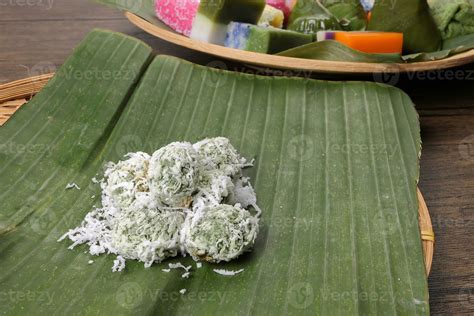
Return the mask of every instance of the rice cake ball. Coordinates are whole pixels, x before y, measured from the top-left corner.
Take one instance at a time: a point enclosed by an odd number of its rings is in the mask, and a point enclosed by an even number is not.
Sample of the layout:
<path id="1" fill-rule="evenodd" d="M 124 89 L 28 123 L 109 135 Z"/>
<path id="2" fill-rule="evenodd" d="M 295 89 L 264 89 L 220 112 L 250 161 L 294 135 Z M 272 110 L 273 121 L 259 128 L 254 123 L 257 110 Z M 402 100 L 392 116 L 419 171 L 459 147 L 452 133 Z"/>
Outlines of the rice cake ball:
<path id="1" fill-rule="evenodd" d="M 111 243 L 115 251 L 127 259 L 136 259 L 145 263 L 145 267 L 149 267 L 155 262 L 160 262 L 167 258 L 176 256 L 180 248 L 180 232 L 185 219 L 185 215 L 183 211 L 174 209 L 160 209 L 153 206 L 153 202 L 149 203 L 146 199 L 137 199 L 129 208 L 122 210 L 113 222 L 111 234 Z"/>
<path id="2" fill-rule="evenodd" d="M 151 194 L 161 203 L 170 207 L 189 207 L 192 200 L 192 195 L 196 190 L 198 185 L 199 179 L 200 166 L 197 153 L 191 144 L 186 142 L 174 142 L 156 151 L 151 157 L 148 171 L 149 185 Z"/>
<path id="3" fill-rule="evenodd" d="M 137 193 L 142 192 L 148 192 L 149 190 L 147 176 L 150 157 L 148 154 L 141 152 L 126 154 L 127 159 L 116 163 L 110 163 L 106 166 L 106 170 L 104 174 L 104 179 L 101 183 L 101 188 L 106 196 L 106 200 L 111 202 L 114 207 L 125 208 L 131 205 L 135 199 Z"/>
<path id="4" fill-rule="evenodd" d="M 223 137 L 217 137 L 215 138 L 208 138 L 196 143 L 193 145 L 197 152 L 203 166 L 204 170 L 218 170 L 228 176 L 236 175 L 247 163 L 246 159 L 241 156 L 227 138 Z"/>
<path id="5" fill-rule="evenodd" d="M 214 262 L 229 261 L 236 258 L 243 253 L 250 250 L 253 246 L 259 229 L 258 222 L 258 218 L 253 216 L 246 210 L 242 208 L 238 204 L 234 206 L 222 204 L 220 205 L 210 206 L 198 211 L 193 214 L 189 214 L 183 227 L 182 237 L 185 250 L 196 260 L 204 260 L 210 262 Z"/>

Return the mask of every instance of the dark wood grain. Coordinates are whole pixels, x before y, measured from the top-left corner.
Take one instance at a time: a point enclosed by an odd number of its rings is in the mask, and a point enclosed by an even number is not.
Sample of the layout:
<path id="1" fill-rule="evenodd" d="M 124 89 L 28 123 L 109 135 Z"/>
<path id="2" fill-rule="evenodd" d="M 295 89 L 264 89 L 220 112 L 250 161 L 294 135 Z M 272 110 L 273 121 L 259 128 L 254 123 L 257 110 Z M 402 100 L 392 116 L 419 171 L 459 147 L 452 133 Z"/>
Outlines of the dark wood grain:
<path id="1" fill-rule="evenodd" d="M 474 314 L 474 84 L 474 63 L 461 68 L 411 76 L 403 75 L 391 81 L 409 94 L 414 101 L 420 114 L 423 143 L 420 186 L 432 215 L 436 239 L 435 252 L 432 271 L 429 279 L 431 312 L 435 315 L 452 314 Z M 90 29 L 99 27 L 122 32 L 144 40 L 159 54 L 170 54 L 204 65 L 254 73 L 263 73 L 263 71 L 224 61 L 172 45 L 152 37 L 128 23 L 121 13 L 116 10 L 82 0 L 32 0 L 28 2 L 21 0 L 2 0 L 0 4 L 0 83 L 56 70 Z M 319 75 L 319 78 L 341 80 L 380 80 L 379 76 L 366 76 L 336 77 Z M 284 72 L 288 75 L 310 76 L 306 73 Z"/>

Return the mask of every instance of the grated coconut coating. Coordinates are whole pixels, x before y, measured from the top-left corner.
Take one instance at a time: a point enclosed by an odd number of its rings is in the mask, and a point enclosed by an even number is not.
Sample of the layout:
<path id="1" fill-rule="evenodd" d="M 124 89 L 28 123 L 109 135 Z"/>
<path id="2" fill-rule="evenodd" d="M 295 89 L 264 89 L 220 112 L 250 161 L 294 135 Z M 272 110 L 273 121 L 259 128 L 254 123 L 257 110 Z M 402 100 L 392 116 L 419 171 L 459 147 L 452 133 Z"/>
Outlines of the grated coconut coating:
<path id="1" fill-rule="evenodd" d="M 156 151 L 151 157 L 148 174 L 150 191 L 152 195 L 163 204 L 172 207 L 188 207 L 193 193 L 196 191 L 199 179 L 199 163 L 198 156 L 191 143 L 181 142 L 174 142 Z"/>
<path id="2" fill-rule="evenodd" d="M 148 154 L 141 152 L 136 153 L 130 153 L 126 155 L 128 159 L 117 163 L 116 164 L 111 162 L 106 165 L 107 168 L 104 174 L 104 179 L 101 183 L 101 188 L 106 195 L 110 197 L 111 202 L 115 207 L 124 208 L 130 206 L 135 199 L 136 194 L 139 192 L 149 192 L 147 177 L 148 168 L 150 156 Z"/>
<path id="3" fill-rule="evenodd" d="M 234 190 L 234 183 L 231 177 L 228 176 L 219 171 L 214 170 L 212 171 L 205 171 L 201 172 L 201 178 L 198 187 L 200 192 L 194 196 L 193 203 L 194 207 L 201 205 L 202 207 L 212 205 L 217 205 L 222 203 L 224 199 L 232 195 Z"/>
<path id="4" fill-rule="evenodd" d="M 172 209 L 168 209 L 162 210 L 158 208 L 147 205 L 136 205 L 121 211 L 112 226 L 111 233 L 112 247 L 126 259 L 136 259 L 145 263 L 145 267 L 149 267 L 155 262 L 160 262 L 169 257 L 173 257 L 177 255 L 179 250 L 180 235 L 180 231 L 185 219 L 185 215 L 183 211 Z"/>
<path id="5" fill-rule="evenodd" d="M 187 217 L 183 227 L 182 236 L 185 250 L 196 260 L 204 260 L 210 262 L 214 262 L 229 261 L 236 258 L 243 253 L 250 250 L 253 246 L 258 232 L 258 218 L 253 216 L 238 204 L 234 206 L 223 204 L 205 208 Z"/>
<path id="6" fill-rule="evenodd" d="M 221 137 L 214 138 L 208 138 L 194 144 L 193 146 L 196 150 L 202 163 L 204 170 L 214 170 L 221 171 L 224 175 L 231 176 L 238 174 L 242 168 L 247 166 L 247 160 L 241 156 L 227 138 Z"/>
<path id="7" fill-rule="evenodd" d="M 153 263 L 188 252 L 197 260 L 206 260 L 212 262 L 228 261 L 251 249 L 257 236 L 259 216 L 261 212 L 257 205 L 256 195 L 248 178 L 242 177 L 240 169 L 253 165 L 244 160 L 226 138 L 219 137 L 204 140 L 195 144 L 175 142 L 159 149 L 151 156 L 142 152 L 127 154 L 125 160 L 107 164 L 103 179 L 100 183 L 102 191 L 102 207 L 94 209 L 87 214 L 80 226 L 70 230 L 58 240 L 68 238 L 73 242 L 69 249 L 81 244 L 87 244 L 91 255 L 110 253 L 117 255 L 112 271 L 120 271 L 125 269 L 125 259 L 134 259 L 144 262 L 146 267 L 150 267 Z M 254 217 L 245 208 L 253 206 L 258 214 Z M 187 267 L 184 278 L 189 276 Z"/>

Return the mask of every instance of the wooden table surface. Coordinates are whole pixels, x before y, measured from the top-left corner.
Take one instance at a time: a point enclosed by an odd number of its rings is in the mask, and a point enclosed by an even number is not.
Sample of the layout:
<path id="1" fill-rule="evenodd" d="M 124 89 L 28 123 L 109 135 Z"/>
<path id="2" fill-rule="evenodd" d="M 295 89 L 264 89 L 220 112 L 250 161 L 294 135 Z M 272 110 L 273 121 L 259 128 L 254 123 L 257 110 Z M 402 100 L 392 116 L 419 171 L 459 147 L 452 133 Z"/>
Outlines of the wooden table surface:
<path id="1" fill-rule="evenodd" d="M 420 187 L 429 207 L 436 236 L 435 252 L 432 271 L 429 279 L 431 311 L 433 315 L 450 314 L 474 314 L 474 63 L 460 68 L 391 78 L 412 97 L 420 114 L 423 144 Z M 143 40 L 152 46 L 158 54 L 171 54 L 200 64 L 223 66 L 236 70 L 255 71 L 242 65 L 216 60 L 216 58 L 181 48 L 152 37 L 130 24 L 119 11 L 83 0 L 0 0 L 0 83 L 54 71 L 58 68 L 86 34 L 93 28 L 105 28 L 125 33 Z M 325 77 L 326 79 L 343 80 L 375 80 L 378 76 L 352 77 Z"/>

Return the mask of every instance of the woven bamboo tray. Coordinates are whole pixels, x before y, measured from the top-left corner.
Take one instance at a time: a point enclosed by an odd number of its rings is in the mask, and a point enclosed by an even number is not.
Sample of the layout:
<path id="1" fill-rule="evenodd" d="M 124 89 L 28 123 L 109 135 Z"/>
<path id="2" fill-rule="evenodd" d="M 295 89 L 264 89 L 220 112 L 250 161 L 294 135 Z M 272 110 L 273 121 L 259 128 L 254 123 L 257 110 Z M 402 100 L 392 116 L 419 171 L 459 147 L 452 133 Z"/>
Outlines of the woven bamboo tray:
<path id="1" fill-rule="evenodd" d="M 11 116 L 24 104 L 29 100 L 46 85 L 49 80 L 53 77 L 54 73 L 51 73 L 24 79 L 0 85 L 0 127 L 4 125 Z M 419 189 L 417 191 L 419 206 L 419 223 L 423 249 L 426 274 L 429 275 L 432 263 L 435 239 L 430 216 L 426 203 Z"/>
<path id="2" fill-rule="evenodd" d="M 157 20 L 155 25 L 142 18 L 130 12 L 126 12 L 125 15 L 130 22 L 141 29 L 150 34 L 168 42 L 190 49 L 223 58 L 256 66 L 280 69 L 302 70 L 319 73 L 348 74 L 353 74 L 402 73 L 407 73 L 412 72 L 438 70 L 450 68 L 467 64 L 474 61 L 474 49 L 441 60 L 407 63 L 381 63 L 349 62 L 331 61 L 297 58 L 265 54 L 252 52 L 229 48 L 200 41 L 194 40 L 173 31 L 163 23 Z"/>

